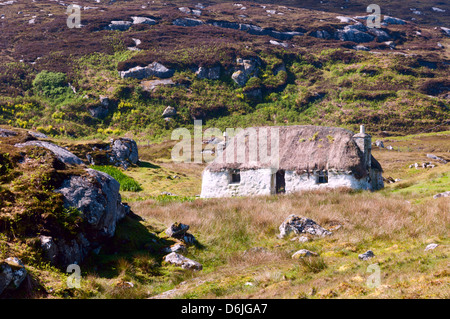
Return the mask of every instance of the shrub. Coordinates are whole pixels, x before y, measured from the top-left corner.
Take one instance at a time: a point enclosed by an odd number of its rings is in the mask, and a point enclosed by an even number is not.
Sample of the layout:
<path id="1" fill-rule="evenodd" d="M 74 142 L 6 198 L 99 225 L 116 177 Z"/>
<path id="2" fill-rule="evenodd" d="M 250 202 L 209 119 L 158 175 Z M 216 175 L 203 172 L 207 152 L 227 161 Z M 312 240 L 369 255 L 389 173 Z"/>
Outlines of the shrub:
<path id="1" fill-rule="evenodd" d="M 66 93 L 68 88 L 67 85 L 66 77 L 64 73 L 56 72 L 51 72 L 43 70 L 36 76 L 32 83 L 33 87 L 36 92 L 48 97 L 52 97 L 58 95 Z"/>

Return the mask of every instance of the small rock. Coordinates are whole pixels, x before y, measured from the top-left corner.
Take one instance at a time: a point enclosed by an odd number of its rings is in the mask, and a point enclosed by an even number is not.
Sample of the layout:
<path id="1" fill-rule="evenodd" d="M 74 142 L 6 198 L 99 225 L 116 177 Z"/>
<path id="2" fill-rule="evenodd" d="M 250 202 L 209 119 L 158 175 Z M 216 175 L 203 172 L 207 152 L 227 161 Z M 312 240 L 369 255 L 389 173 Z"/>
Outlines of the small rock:
<path id="1" fill-rule="evenodd" d="M 383 141 L 379 140 L 376 140 L 375 145 L 380 148 L 384 148 L 384 144 Z"/>
<path id="2" fill-rule="evenodd" d="M 164 248 L 164 253 L 173 253 L 171 252 L 180 253 L 185 253 L 187 250 L 186 246 L 184 244 L 180 243 L 177 243 L 169 247 Z"/>
<path id="3" fill-rule="evenodd" d="M 296 216 L 297 215 L 291 215 L 280 225 L 279 229 L 280 231 L 279 238 L 283 238 L 287 236 L 292 232 L 298 235 L 304 233 L 308 233 L 312 235 L 323 236 L 331 235 L 332 233 L 319 225 L 314 221 L 308 218 Z"/>
<path id="4" fill-rule="evenodd" d="M 178 238 L 182 238 L 186 233 L 189 228 L 189 225 L 187 225 L 180 223 L 176 222 L 169 226 L 165 231 L 166 234 L 170 237 Z"/>
<path id="5" fill-rule="evenodd" d="M 297 259 L 307 257 L 313 257 L 318 256 L 318 254 L 314 252 L 310 251 L 306 249 L 302 249 L 296 252 L 292 255 L 292 259 Z"/>
<path id="6" fill-rule="evenodd" d="M 433 243 L 428 245 L 427 245 L 424 251 L 433 250 L 439 246 L 438 244 Z"/>
<path id="7" fill-rule="evenodd" d="M 164 111 L 162 115 L 164 118 L 173 117 L 176 115 L 176 109 L 174 107 L 168 106 Z"/>
<path id="8" fill-rule="evenodd" d="M 360 260 L 368 260 L 376 256 L 375 255 L 373 252 L 374 251 L 369 250 L 363 254 L 361 254 L 358 256 Z"/>
<path id="9" fill-rule="evenodd" d="M 434 200 L 435 199 L 443 197 L 450 197 L 450 191 L 445 191 L 447 192 L 440 193 L 433 196 Z"/>
<path id="10" fill-rule="evenodd" d="M 197 270 L 202 270 L 202 266 L 201 264 L 197 262 L 187 258 L 182 255 L 172 252 L 164 257 L 165 262 L 178 266 L 184 269 Z"/>

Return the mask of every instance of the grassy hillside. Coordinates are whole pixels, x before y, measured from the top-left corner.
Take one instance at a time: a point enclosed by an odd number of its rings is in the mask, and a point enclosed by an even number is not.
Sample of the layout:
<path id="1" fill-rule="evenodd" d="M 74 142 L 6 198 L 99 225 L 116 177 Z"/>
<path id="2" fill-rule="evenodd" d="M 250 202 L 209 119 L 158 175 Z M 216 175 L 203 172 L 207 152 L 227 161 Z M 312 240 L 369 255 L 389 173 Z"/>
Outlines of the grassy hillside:
<path id="1" fill-rule="evenodd" d="M 315 6 L 305 9 L 292 2 L 293 7 L 285 7 L 247 3 L 245 10 L 230 3 L 210 3 L 197 18 L 203 21 L 224 21 L 251 24 L 280 31 L 299 31 L 304 34 L 282 42 L 287 46 L 273 45 L 269 36 L 252 34 L 238 30 L 215 27 L 207 24 L 194 27 L 176 26 L 171 22 L 178 18 L 196 18 L 193 14 L 184 14 L 178 9 L 183 3 L 174 2 L 166 5 L 158 1 L 149 6 L 140 1 L 117 1 L 111 4 L 96 4 L 97 9 L 82 10 L 83 28 L 70 30 L 65 24 L 66 14 L 56 3 L 34 3 L 26 6 L 20 0 L 4 6 L 5 18 L 0 21 L 1 28 L 7 36 L 0 49 L 0 123 L 37 130 L 48 135 L 73 138 L 133 135 L 139 140 L 161 140 L 177 127 L 190 127 L 193 119 L 202 119 L 206 127 L 220 128 L 255 125 L 294 124 L 321 124 L 347 127 L 354 130 L 363 122 L 374 132 L 394 132 L 415 133 L 448 129 L 448 83 L 449 40 L 443 30 L 408 19 L 407 25 L 390 25 L 382 28 L 390 33 L 392 46 L 376 40 L 363 44 L 370 52 L 355 50 L 355 43 L 333 39 L 320 39 L 312 35 L 317 31 L 327 30 L 331 33 L 347 25 L 337 19 L 338 13 L 317 11 Z M 146 91 L 141 80 L 120 78 L 119 72 L 138 65 L 144 66 L 155 61 L 174 69 L 173 84 Z M 230 79 L 237 58 L 253 58 L 259 60 L 258 75 L 241 88 Z M 125 31 L 102 30 L 113 20 L 129 20 L 132 15 L 153 17 L 157 25 L 135 25 Z M 199 79 L 194 72 L 198 66 L 221 66 L 220 80 Z M 107 96 L 111 102 L 104 117 L 93 116 L 90 110 L 99 106 L 99 96 Z M 345 4 L 339 15 L 365 15 L 359 3 Z M 167 123 L 161 115 L 167 106 L 175 107 L 178 115 Z M 133 39 L 139 39 L 138 51 L 128 49 L 136 45 Z M 271 9 L 283 14 L 267 15 Z M 445 6 L 427 1 L 428 6 Z M 93 5 L 87 1 L 80 1 L 86 6 Z M 337 7 L 332 1 L 326 6 Z M 27 21 L 36 15 L 34 23 Z M 194 5 L 186 3 L 193 10 Z"/>

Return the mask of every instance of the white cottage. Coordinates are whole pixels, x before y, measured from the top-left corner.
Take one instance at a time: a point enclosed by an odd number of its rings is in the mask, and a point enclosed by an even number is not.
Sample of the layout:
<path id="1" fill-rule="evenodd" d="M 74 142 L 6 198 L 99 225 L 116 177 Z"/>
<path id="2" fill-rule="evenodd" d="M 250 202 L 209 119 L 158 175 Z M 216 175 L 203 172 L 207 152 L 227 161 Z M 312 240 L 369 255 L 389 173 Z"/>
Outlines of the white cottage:
<path id="1" fill-rule="evenodd" d="M 357 134 L 345 129 L 340 128 L 313 126 L 290 126 L 278 127 L 251 127 L 242 131 L 229 141 L 225 140 L 224 148 L 213 162 L 208 165 L 203 174 L 201 197 L 207 198 L 266 195 L 324 188 L 348 187 L 353 189 L 376 190 L 383 188 L 382 168 L 378 161 L 371 155 L 371 136 L 365 133 L 365 128 L 361 125 L 361 131 Z"/>

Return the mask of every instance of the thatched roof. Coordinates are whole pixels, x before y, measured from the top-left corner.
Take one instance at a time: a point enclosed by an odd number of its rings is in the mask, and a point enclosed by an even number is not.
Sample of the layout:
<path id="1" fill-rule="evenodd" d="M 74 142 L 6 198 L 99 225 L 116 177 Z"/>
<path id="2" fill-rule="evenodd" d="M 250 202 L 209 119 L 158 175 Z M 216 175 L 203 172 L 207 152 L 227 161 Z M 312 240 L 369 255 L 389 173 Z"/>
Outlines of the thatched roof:
<path id="1" fill-rule="evenodd" d="M 363 154 L 353 139 L 354 133 L 346 129 L 330 127 L 310 126 L 273 126 L 271 127 L 262 127 L 248 128 L 242 131 L 230 140 L 226 148 L 206 169 L 213 171 L 221 171 L 227 169 L 237 169 L 244 170 L 274 167 L 274 163 L 278 163 L 278 169 L 288 170 L 300 172 L 310 172 L 320 170 L 350 171 L 360 178 L 366 176 L 368 172 L 363 163 Z M 270 153 L 272 143 L 271 138 L 277 136 L 278 131 L 279 140 L 278 152 Z M 258 153 L 252 152 L 252 158 L 249 151 L 256 149 L 269 156 L 271 163 Z M 372 168 L 381 170 L 381 166 L 372 156 Z M 251 143 L 256 139 L 252 136 L 257 136 L 258 145 Z M 240 153 L 233 150 L 233 144 L 235 149 L 239 149 Z M 242 157 L 245 150 L 245 159 Z"/>

